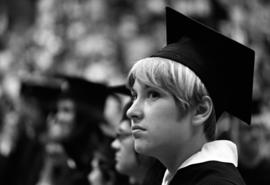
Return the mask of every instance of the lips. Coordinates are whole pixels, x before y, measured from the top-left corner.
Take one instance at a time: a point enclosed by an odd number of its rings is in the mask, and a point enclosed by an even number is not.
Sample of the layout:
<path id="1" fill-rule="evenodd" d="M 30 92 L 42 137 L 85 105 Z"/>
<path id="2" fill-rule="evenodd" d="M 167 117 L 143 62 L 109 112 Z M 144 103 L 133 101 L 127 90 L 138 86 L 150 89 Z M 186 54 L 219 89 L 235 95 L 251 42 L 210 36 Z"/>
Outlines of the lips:
<path id="1" fill-rule="evenodd" d="M 115 161 L 119 161 L 120 156 L 119 155 L 117 152 L 115 155 Z"/>
<path id="2" fill-rule="evenodd" d="M 146 129 L 142 127 L 137 125 L 133 125 L 131 129 L 132 129 L 132 132 L 137 131 L 145 131 Z"/>
<path id="3" fill-rule="evenodd" d="M 132 127 L 132 135 L 133 135 L 135 139 L 140 137 L 143 132 L 147 130 L 146 129 L 140 126 L 136 125 L 135 125 L 133 126 Z"/>

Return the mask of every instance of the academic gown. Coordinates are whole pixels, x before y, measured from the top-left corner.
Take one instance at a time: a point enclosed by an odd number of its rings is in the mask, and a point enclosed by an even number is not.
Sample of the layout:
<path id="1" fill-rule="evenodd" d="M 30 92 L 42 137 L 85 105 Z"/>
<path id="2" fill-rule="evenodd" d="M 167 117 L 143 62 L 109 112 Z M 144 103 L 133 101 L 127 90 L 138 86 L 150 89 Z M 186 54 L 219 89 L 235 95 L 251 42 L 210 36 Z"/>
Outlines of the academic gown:
<path id="1" fill-rule="evenodd" d="M 168 169 L 166 171 L 163 178 L 162 185 L 245 185 L 245 183 L 237 168 L 238 158 L 237 149 L 236 145 L 232 142 L 227 140 L 215 140 L 207 143 L 203 145 L 200 151 L 196 153 L 191 156 L 181 164 L 175 174 L 170 173 Z"/>
<path id="2" fill-rule="evenodd" d="M 176 175 L 173 178 L 170 183 L 170 185 L 245 185 L 245 183 L 242 178 L 237 169 L 233 164 L 215 161 L 207 161 L 209 162 L 205 162 L 188 166 L 177 171 Z"/>

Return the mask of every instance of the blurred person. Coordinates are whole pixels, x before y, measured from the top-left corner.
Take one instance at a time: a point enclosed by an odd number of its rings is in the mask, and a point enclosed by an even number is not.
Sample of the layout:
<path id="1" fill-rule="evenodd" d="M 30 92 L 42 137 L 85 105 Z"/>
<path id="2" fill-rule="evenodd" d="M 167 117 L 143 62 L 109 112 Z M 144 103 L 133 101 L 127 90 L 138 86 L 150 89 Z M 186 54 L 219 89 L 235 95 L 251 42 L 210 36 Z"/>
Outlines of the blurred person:
<path id="1" fill-rule="evenodd" d="M 113 137 L 112 136 L 115 131 L 114 122 L 109 127 L 104 130 L 108 137 L 99 145 L 98 149 L 94 151 L 94 156 L 91 162 L 92 168 L 88 176 L 90 184 L 95 185 L 115 185 L 128 184 L 128 178 L 124 175 L 123 175 L 116 171 L 115 166 L 115 162 L 114 156 L 115 152 L 110 145 L 112 141 Z M 113 95 L 108 98 L 109 103 L 105 105 L 109 107 L 108 109 L 119 109 L 117 110 L 107 110 L 105 107 L 105 112 L 104 114 L 106 118 L 113 122 L 117 120 L 119 115 L 118 116 L 118 111 L 121 111 L 122 104 L 121 102 L 126 100 L 130 98 L 130 93 L 128 89 L 123 85 L 118 85 L 116 86 L 109 86 L 110 95 Z M 118 104 L 116 107 L 111 101 L 113 98 L 113 102 Z"/>
<path id="2" fill-rule="evenodd" d="M 91 162 L 92 169 L 88 176 L 88 179 L 91 185 L 124 185 L 128 184 L 128 180 L 126 176 L 122 175 L 116 171 L 115 166 L 115 162 L 114 157 L 115 153 L 113 149 L 111 148 L 110 144 L 112 140 L 112 138 L 108 138 L 108 140 L 101 144 L 99 148 L 94 152 L 94 156 Z"/>
<path id="3" fill-rule="evenodd" d="M 51 85 L 36 80 L 32 75 L 31 79 L 21 79 L 19 91 L 20 95 L 14 104 L 12 114 L 6 116 L 10 117 L 6 121 L 12 122 L 13 127 L 11 131 L 15 134 L 15 138 L 12 149 L 7 157 L 7 162 L 4 168 L 3 177 L 1 180 L 1 184 L 16 185 L 34 185 L 37 183 L 44 160 L 45 154 L 44 144 L 42 140 L 42 134 L 46 133 L 45 125 L 48 107 L 52 104 L 55 93 Z"/>
<path id="4" fill-rule="evenodd" d="M 51 164 L 44 167 L 42 176 L 40 180 L 40 184 L 48 182 L 55 184 L 74 184 L 78 185 L 83 184 L 89 184 L 88 175 L 93 166 L 90 165 L 96 151 L 108 138 L 110 130 L 109 121 L 105 117 L 104 113 L 106 104 L 107 97 L 114 96 L 119 101 L 116 97 L 115 93 L 125 93 L 121 86 L 114 86 L 110 87 L 105 84 L 101 83 L 92 82 L 80 77 L 61 74 L 57 74 L 52 76 L 61 82 L 61 91 L 57 97 L 55 109 L 49 114 L 47 122 L 48 126 L 47 140 L 47 144 L 46 148 L 48 153 L 47 164 Z"/>
<path id="5" fill-rule="evenodd" d="M 50 112 L 47 121 L 47 138 L 46 149 L 47 153 L 46 164 L 43 169 L 39 184 L 49 183 L 54 184 L 89 184 L 87 177 L 91 169 L 90 162 L 92 160 L 94 152 L 106 137 L 103 132 L 101 126 L 102 124 L 106 124 L 103 114 L 105 102 L 109 92 L 108 87 L 104 84 L 91 82 L 81 77 L 58 74 L 52 77 L 61 82 L 61 91 L 58 96 L 56 102 L 55 109 Z"/>
<path id="6" fill-rule="evenodd" d="M 262 152 L 263 150 L 263 138 L 266 130 L 262 124 L 257 123 L 250 126 L 239 124 L 238 127 L 238 132 L 235 139 L 239 149 L 239 164 L 238 168 L 245 181 L 247 185 L 253 185 L 257 184 L 264 185 L 269 184 L 270 180 L 269 172 L 270 170 L 270 163 L 269 159 L 264 156 Z"/>
<path id="7" fill-rule="evenodd" d="M 128 86 L 131 90 L 133 101 L 132 105 L 127 111 L 127 115 L 132 121 L 131 126 L 135 149 L 139 153 L 157 158 L 167 169 L 163 178 L 162 185 L 187 184 L 193 185 L 198 184 L 241 185 L 245 184 L 237 168 L 237 147 L 233 142 L 226 140 L 216 140 L 216 122 L 225 111 L 250 125 L 254 58 L 254 51 L 228 38 L 168 7 L 166 11 L 167 45 L 159 51 L 150 57 L 142 59 L 134 64 L 128 75 Z"/>
<path id="8" fill-rule="evenodd" d="M 7 169 L 10 159 L 16 149 L 16 145 L 18 138 L 19 133 L 18 124 L 18 119 L 19 115 L 15 105 L 15 101 L 9 96 L 7 94 L 3 94 L 0 98 L 0 151 L 0 182 L 3 182 L 5 178 L 6 174 L 5 173 Z"/>
<path id="9" fill-rule="evenodd" d="M 131 124 L 130 120 L 126 115 L 127 109 L 131 106 L 132 102 L 130 100 L 125 106 L 123 110 L 123 115 L 121 120 L 119 126 L 116 137 L 112 143 L 112 148 L 114 148 L 116 152 L 115 153 L 116 164 L 115 165 L 116 169 L 119 173 L 124 174 L 128 176 L 130 184 L 142 185 L 146 184 L 150 185 L 151 184 L 155 185 L 156 184 L 160 184 L 165 169 L 162 164 L 155 159 L 151 157 L 141 155 L 137 153 L 134 149 L 134 141 L 132 137 L 131 128 Z"/>
<path id="10" fill-rule="evenodd" d="M 231 138 L 237 145 L 239 149 L 239 166 L 238 168 L 245 181 L 247 185 L 260 184 L 264 185 L 265 184 L 269 184 L 270 178 L 268 174 L 270 170 L 270 163 L 269 156 L 264 154 L 265 146 L 265 141 L 267 138 L 267 134 L 269 131 L 265 125 L 262 118 L 262 106 L 263 101 L 260 99 L 256 99 L 254 98 L 252 102 L 252 122 L 251 126 L 243 125 L 238 123 L 233 124 L 231 131 Z"/>

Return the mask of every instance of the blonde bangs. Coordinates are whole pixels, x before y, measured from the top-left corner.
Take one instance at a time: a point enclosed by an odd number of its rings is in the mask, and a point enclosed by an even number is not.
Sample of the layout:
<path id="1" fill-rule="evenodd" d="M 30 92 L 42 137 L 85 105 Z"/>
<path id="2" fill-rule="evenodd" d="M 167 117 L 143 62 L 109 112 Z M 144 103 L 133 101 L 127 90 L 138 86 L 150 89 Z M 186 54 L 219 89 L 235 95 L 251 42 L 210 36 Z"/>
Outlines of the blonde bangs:
<path id="1" fill-rule="evenodd" d="M 162 89 L 172 94 L 180 103 L 182 108 L 186 109 L 192 105 L 199 101 L 198 97 L 202 97 L 199 95 L 208 95 L 206 89 L 201 81 L 195 74 L 195 73 L 188 68 L 181 64 L 168 59 L 161 58 L 157 57 L 153 57 L 149 58 L 145 58 L 137 62 L 132 68 L 128 76 L 128 87 L 131 88 L 134 84 L 136 79 L 147 85 Z"/>
<path id="2" fill-rule="evenodd" d="M 128 87 L 132 87 L 136 79 L 137 79 L 149 86 L 154 86 L 158 88 L 165 88 L 164 83 L 167 83 L 169 76 L 170 78 L 169 71 L 169 64 L 162 59 L 153 57 L 154 58 L 146 58 L 138 61 L 132 68 L 128 76 Z"/>

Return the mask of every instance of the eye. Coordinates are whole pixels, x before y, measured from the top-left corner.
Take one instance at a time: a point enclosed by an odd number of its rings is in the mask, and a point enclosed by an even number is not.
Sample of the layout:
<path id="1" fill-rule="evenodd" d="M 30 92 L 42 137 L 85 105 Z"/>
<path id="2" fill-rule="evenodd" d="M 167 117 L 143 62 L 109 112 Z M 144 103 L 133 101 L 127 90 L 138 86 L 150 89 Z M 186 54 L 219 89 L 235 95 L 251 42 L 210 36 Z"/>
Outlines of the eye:
<path id="1" fill-rule="evenodd" d="M 131 93 L 131 97 L 132 101 L 136 100 L 137 99 L 137 95 L 133 90 Z"/>
<path id="2" fill-rule="evenodd" d="M 158 99 L 160 97 L 160 93 L 154 90 L 149 90 L 147 94 L 148 98 L 153 99 Z"/>

